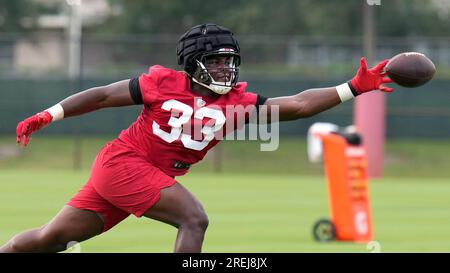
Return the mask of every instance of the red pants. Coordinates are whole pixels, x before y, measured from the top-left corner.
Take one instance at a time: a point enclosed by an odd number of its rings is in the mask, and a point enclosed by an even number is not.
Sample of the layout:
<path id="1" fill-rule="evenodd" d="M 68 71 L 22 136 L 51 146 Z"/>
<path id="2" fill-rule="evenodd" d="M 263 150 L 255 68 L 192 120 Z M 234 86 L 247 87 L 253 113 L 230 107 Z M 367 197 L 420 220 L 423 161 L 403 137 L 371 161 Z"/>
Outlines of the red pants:
<path id="1" fill-rule="evenodd" d="M 161 189 L 172 186 L 176 181 L 174 178 L 164 173 L 159 169 L 151 164 L 120 140 L 116 139 L 106 144 L 98 154 L 93 164 L 91 175 L 87 183 L 81 189 L 67 204 L 74 207 L 85 210 L 90 210 L 98 213 L 102 216 L 104 223 L 104 232 L 108 230 L 123 220 L 131 214 L 140 217 L 149 209 L 159 201 Z"/>

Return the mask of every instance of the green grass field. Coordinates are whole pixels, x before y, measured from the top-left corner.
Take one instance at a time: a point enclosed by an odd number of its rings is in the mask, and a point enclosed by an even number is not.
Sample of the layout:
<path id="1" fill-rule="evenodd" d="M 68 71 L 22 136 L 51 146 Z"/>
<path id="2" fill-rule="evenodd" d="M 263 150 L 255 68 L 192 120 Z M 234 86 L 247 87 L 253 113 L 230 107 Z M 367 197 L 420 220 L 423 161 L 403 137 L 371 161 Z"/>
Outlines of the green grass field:
<path id="1" fill-rule="evenodd" d="M 330 243 L 317 243 L 312 239 L 311 230 L 313 223 L 320 218 L 328 217 L 327 188 L 320 167 L 306 162 L 304 148 L 304 140 L 286 140 L 272 156 L 258 154 L 256 143 L 224 143 L 223 156 L 227 159 L 222 165 L 222 173 L 212 173 L 211 157 L 179 181 L 194 193 L 202 202 L 209 216 L 210 222 L 204 245 L 204 252 L 369 252 L 364 244 L 336 242 Z M 388 144 L 388 159 L 392 166 L 387 167 L 385 178 L 371 181 L 370 188 L 374 234 L 381 247 L 381 252 L 450 252 L 450 189 L 448 147 L 433 143 L 408 141 Z M 72 140 L 64 138 L 34 138 L 29 149 L 6 153 L 0 161 L 0 243 L 3 243 L 16 233 L 46 223 L 84 183 L 89 175 L 89 165 L 98 150 L 106 139 L 88 139 L 83 142 L 83 168 L 80 172 L 71 170 Z M 109 232 L 81 244 L 81 252 L 172 252 L 176 231 L 173 227 L 148 219 L 131 216 Z M 0 150 L 8 150 L 10 138 L 1 138 Z"/>

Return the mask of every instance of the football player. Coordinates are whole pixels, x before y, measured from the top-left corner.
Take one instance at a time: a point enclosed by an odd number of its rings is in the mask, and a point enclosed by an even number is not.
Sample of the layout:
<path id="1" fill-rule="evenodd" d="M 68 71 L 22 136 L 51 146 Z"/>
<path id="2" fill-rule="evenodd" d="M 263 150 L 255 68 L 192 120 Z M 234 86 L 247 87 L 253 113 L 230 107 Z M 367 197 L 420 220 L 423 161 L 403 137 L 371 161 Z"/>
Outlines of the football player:
<path id="1" fill-rule="evenodd" d="M 43 226 L 18 234 L 0 248 L 0 252 L 57 252 L 65 250 L 70 242 L 81 242 L 107 231 L 132 214 L 138 217 L 143 216 L 169 224 L 178 229 L 174 252 L 200 252 L 208 222 L 208 218 L 199 200 L 174 178 L 185 174 L 193 164 L 203 159 L 206 153 L 220 141 L 217 135 L 231 118 L 224 113 L 227 106 L 253 106 L 278 107 L 279 120 L 284 121 L 310 117 L 364 93 L 376 90 L 391 92 L 392 88 L 382 85 L 391 82 L 382 71 L 388 60 L 383 61 L 371 69 L 367 69 L 365 59 L 361 59 L 360 68 L 351 80 L 335 87 L 310 89 L 291 96 L 268 98 L 246 91 L 246 82 L 238 82 L 240 59 L 240 45 L 231 31 L 217 24 L 203 24 L 194 27 L 180 37 L 177 48 L 177 58 L 184 71 L 177 71 L 157 65 L 150 67 L 148 72 L 135 78 L 119 81 L 106 86 L 95 87 L 75 94 L 55 105 L 20 122 L 17 127 L 17 143 L 27 146 L 32 134 L 53 122 L 108 107 L 115 107 L 142 104 L 142 111 L 135 122 L 115 139 L 104 146 L 94 160 L 90 177 L 85 185 L 74 195 L 54 218 Z M 199 125 L 201 137 L 194 137 L 193 125 Z"/>

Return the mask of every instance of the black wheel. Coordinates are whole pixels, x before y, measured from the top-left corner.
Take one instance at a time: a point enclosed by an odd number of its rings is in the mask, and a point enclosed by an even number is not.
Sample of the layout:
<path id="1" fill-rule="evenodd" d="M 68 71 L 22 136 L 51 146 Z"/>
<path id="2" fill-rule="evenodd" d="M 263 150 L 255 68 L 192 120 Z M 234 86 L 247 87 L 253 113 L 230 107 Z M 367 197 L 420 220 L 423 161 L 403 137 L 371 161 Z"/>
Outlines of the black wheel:
<path id="1" fill-rule="evenodd" d="M 320 219 L 314 224 L 313 229 L 313 236 L 316 241 L 322 242 L 326 242 L 335 240 L 336 234 L 336 230 L 335 226 L 330 220 L 326 219 Z"/>

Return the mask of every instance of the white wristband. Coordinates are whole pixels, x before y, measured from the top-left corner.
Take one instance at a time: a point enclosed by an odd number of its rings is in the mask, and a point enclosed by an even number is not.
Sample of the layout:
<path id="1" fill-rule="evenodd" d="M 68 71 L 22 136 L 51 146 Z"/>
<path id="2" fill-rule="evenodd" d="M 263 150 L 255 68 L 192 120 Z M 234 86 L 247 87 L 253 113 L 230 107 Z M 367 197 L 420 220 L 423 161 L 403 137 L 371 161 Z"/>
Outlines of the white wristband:
<path id="1" fill-rule="evenodd" d="M 52 117 L 52 122 L 63 119 L 64 117 L 64 110 L 62 106 L 59 103 L 47 109 L 46 111 L 48 111 Z"/>
<path id="2" fill-rule="evenodd" d="M 346 83 L 336 86 L 336 89 L 339 96 L 341 100 L 341 102 L 345 102 L 346 101 L 354 98 L 354 96 L 348 84 L 349 83 Z"/>

